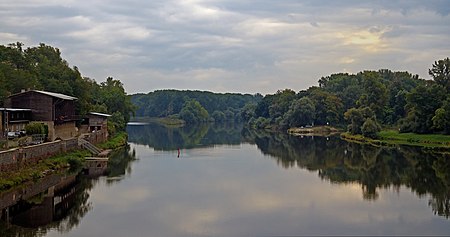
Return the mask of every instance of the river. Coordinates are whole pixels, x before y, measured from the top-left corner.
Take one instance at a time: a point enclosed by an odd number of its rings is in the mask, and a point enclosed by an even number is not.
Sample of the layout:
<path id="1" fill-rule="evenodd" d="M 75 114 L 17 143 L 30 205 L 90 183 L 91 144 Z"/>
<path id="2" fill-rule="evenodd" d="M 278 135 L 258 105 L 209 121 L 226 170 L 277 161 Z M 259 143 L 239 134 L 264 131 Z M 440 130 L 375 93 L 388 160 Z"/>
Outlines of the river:
<path id="1" fill-rule="evenodd" d="M 128 125 L 129 146 L 117 152 L 111 157 L 107 170 L 101 175 L 82 174 L 60 177 L 66 184 L 49 189 L 37 196 L 25 198 L 9 210 L 8 221 L 3 220 L 0 225 L 0 236 L 43 236 L 47 237 L 64 236 L 106 236 L 110 237 L 135 236 L 286 236 L 319 235 L 450 235 L 450 156 L 433 154 L 411 147 L 382 148 L 345 142 L 338 137 L 304 137 L 248 130 L 239 125 L 206 125 L 178 128 L 168 128 L 153 124 Z"/>

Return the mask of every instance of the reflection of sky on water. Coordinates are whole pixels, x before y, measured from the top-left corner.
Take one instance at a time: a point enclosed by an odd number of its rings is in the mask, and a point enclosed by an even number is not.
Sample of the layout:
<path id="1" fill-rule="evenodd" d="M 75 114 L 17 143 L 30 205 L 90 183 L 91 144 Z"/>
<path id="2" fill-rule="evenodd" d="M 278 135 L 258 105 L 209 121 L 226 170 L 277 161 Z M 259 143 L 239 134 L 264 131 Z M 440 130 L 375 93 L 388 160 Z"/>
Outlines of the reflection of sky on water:
<path id="1" fill-rule="evenodd" d="M 113 185 L 107 186 L 104 178 L 92 189 L 90 197 L 94 210 L 88 213 L 78 228 L 67 234 L 67 236 L 259 236 L 282 235 L 359 235 L 363 234 L 378 235 L 411 235 L 450 234 L 449 221 L 433 214 L 428 205 L 428 196 L 418 197 L 407 188 L 403 187 L 397 190 L 380 188 L 378 200 L 372 201 L 364 200 L 360 184 L 332 184 L 319 178 L 317 173 L 301 169 L 284 169 L 276 164 L 273 159 L 263 155 L 255 145 L 244 144 L 235 146 L 217 146 L 209 148 L 182 149 L 179 159 L 176 151 L 156 151 L 143 145 L 132 145 L 139 160 L 132 164 L 132 175 Z M 59 236 L 53 232 L 47 236 Z"/>

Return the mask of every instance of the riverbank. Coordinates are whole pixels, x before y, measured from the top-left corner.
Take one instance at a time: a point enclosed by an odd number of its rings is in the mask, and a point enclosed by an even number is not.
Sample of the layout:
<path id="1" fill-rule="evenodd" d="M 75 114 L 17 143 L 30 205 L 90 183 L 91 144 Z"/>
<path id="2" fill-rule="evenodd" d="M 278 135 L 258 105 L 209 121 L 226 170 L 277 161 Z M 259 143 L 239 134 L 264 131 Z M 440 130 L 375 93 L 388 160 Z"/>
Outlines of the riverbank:
<path id="1" fill-rule="evenodd" d="M 35 181 L 48 175 L 63 172 L 78 172 L 84 165 L 85 158 L 92 154 L 86 150 L 76 150 L 70 152 L 50 157 L 42 160 L 36 164 L 22 167 L 17 171 L 4 172 L 0 172 L 0 191 L 4 191 L 23 184 L 29 182 Z M 126 145 L 128 136 L 126 132 L 120 132 L 104 143 L 97 144 L 98 147 L 104 149 L 116 149 Z"/>
<path id="2" fill-rule="evenodd" d="M 290 128 L 286 131 L 290 134 L 300 136 L 306 135 L 307 136 L 322 136 L 337 135 L 342 132 L 342 131 L 336 128 L 328 126 L 317 126 L 315 127 L 306 127 L 294 128 Z"/>
<path id="3" fill-rule="evenodd" d="M 404 133 L 400 133 L 394 130 L 385 130 L 378 133 L 379 139 L 374 139 L 368 138 L 361 135 L 354 135 L 347 132 L 341 134 L 341 138 L 345 140 L 353 142 L 366 143 L 378 146 L 391 146 L 400 145 L 419 146 L 424 148 L 438 151 L 442 151 L 448 153 L 450 152 L 450 135 L 434 134 L 424 134 Z"/>

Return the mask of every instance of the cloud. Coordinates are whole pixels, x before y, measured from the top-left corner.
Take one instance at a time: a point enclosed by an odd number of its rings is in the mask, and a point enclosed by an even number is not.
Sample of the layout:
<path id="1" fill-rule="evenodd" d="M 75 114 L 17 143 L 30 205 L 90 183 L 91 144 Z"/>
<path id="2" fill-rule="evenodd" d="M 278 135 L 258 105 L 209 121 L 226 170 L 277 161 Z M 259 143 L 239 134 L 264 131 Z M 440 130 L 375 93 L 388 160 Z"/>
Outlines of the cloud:
<path id="1" fill-rule="evenodd" d="M 147 92 L 159 88 L 195 89 L 249 93 L 273 93 L 279 89 L 290 88 L 298 91 L 316 84 L 319 77 L 342 71 L 357 72 L 361 70 L 387 68 L 394 70 L 407 70 L 428 79 L 427 70 L 434 61 L 448 56 L 450 52 L 447 45 L 450 34 L 450 7 L 442 0 L 422 1 L 360 1 L 352 0 L 340 1 L 312 0 L 308 1 L 190 0 L 143 1 L 139 0 L 122 1 L 112 0 L 107 2 L 96 0 L 66 1 L 18 0 L 14 4 L 0 3 L 0 43 L 5 44 L 20 41 L 29 46 L 34 46 L 41 42 L 60 48 L 64 57 L 69 63 L 78 67 L 85 76 L 101 81 L 110 76 L 122 80 L 128 93 Z"/>

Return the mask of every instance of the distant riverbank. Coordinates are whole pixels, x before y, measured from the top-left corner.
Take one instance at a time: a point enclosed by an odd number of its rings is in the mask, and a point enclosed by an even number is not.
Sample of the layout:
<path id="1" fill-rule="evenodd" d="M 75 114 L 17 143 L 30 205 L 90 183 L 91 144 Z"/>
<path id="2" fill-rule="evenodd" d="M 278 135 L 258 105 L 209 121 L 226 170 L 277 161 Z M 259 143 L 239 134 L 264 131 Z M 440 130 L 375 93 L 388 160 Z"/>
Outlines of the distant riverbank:
<path id="1" fill-rule="evenodd" d="M 298 127 L 288 129 L 288 133 L 294 135 L 302 135 L 317 136 L 336 135 L 337 135 L 342 132 L 342 131 L 336 128 L 328 126 L 317 126 L 315 127 L 304 127 L 296 128 Z"/>
<path id="2" fill-rule="evenodd" d="M 353 142 L 365 143 L 380 146 L 404 145 L 417 146 L 423 147 L 427 149 L 442 151 L 446 152 L 446 153 L 450 152 L 450 135 L 434 134 L 424 134 L 404 133 L 400 133 L 394 130 L 385 130 L 378 133 L 379 139 L 374 139 L 368 138 L 361 135 L 354 135 L 347 132 L 341 134 L 341 138 L 348 141 Z"/>

